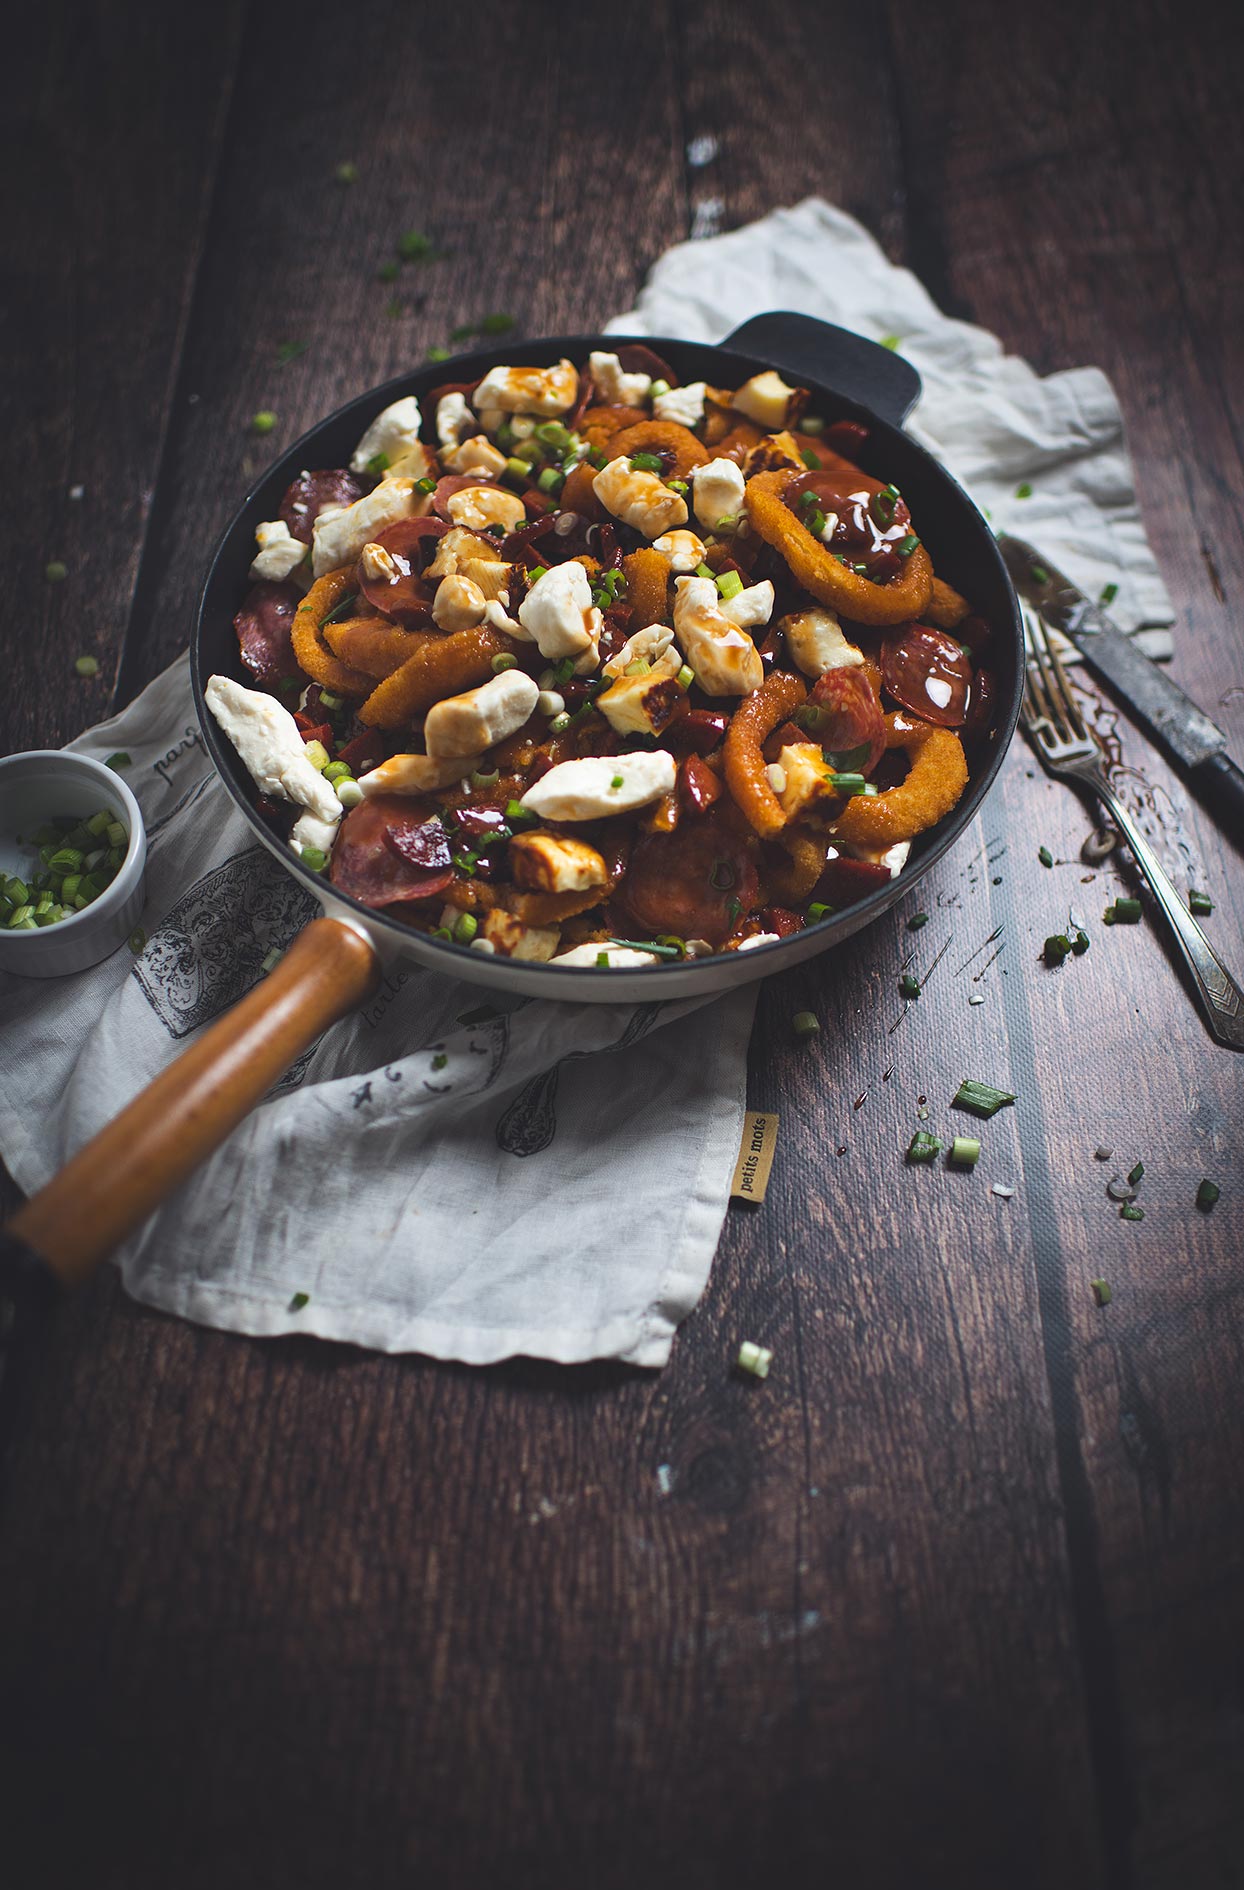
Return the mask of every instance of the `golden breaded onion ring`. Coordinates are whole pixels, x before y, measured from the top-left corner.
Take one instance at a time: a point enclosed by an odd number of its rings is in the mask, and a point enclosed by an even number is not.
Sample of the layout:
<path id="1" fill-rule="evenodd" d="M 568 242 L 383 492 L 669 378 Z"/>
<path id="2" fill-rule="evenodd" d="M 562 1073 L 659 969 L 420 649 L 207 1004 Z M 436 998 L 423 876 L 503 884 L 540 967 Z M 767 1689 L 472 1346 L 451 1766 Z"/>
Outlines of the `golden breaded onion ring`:
<path id="1" fill-rule="evenodd" d="M 661 553 L 650 547 L 640 549 L 623 557 L 622 566 L 627 584 L 626 601 L 632 612 L 630 627 L 632 633 L 653 624 L 665 624 L 669 607 L 668 588 L 671 571 L 670 561 Z"/>
<path id="2" fill-rule="evenodd" d="M 640 423 L 624 427 L 613 433 L 603 449 L 608 460 L 640 452 L 669 452 L 675 457 L 670 473 L 662 476 L 686 480 L 693 468 L 708 463 L 710 454 L 689 429 L 675 422 L 645 420 Z"/>
<path id="3" fill-rule="evenodd" d="M 902 575 L 881 585 L 848 568 L 800 522 L 782 498 L 788 484 L 801 475 L 792 470 L 757 474 L 747 482 L 743 504 L 754 530 L 781 554 L 797 581 L 823 603 L 855 622 L 872 625 L 887 625 L 919 618 L 927 606 L 933 583 L 933 568 L 927 550 L 920 544 L 907 557 Z"/>
<path id="4" fill-rule="evenodd" d="M 513 641 L 484 623 L 474 628 L 431 639 L 374 689 L 358 709 L 359 719 L 368 726 L 389 729 L 404 728 L 442 699 L 462 692 L 491 678 L 493 656 L 514 651 Z"/>
<path id="5" fill-rule="evenodd" d="M 291 628 L 291 636 L 296 659 L 306 675 L 322 686 L 339 693 L 356 697 L 368 696 L 373 687 L 374 678 L 338 659 L 324 641 L 323 620 L 338 606 L 355 583 L 353 565 L 326 574 L 315 582 L 296 610 Z"/>
<path id="6" fill-rule="evenodd" d="M 952 631 L 970 614 L 971 607 L 967 599 L 942 580 L 934 576 L 932 584 L 930 599 L 924 609 L 924 621 L 943 630 Z"/>
<path id="7" fill-rule="evenodd" d="M 829 844 L 829 834 L 804 827 L 793 827 L 775 836 L 775 842 L 788 856 L 786 866 L 766 867 L 765 876 L 770 897 L 787 906 L 797 905 L 809 896 L 824 871 Z"/>
<path id="8" fill-rule="evenodd" d="M 909 839 L 935 825 L 955 807 L 969 779 L 962 741 L 954 732 L 898 714 L 887 715 L 887 749 L 903 749 L 910 759 L 910 770 L 904 782 L 873 797 L 852 795 L 833 829 L 834 838 L 868 848 L 882 849 Z"/>
<path id="9" fill-rule="evenodd" d="M 378 615 L 344 620 L 323 626 L 322 635 L 332 653 L 357 672 L 374 681 L 384 680 L 428 641 L 440 641 L 438 632 L 400 627 L 387 618 Z"/>
<path id="10" fill-rule="evenodd" d="M 785 672 L 773 670 L 758 689 L 744 699 L 732 717 L 723 748 L 725 777 L 732 797 L 754 831 L 767 839 L 781 832 L 787 818 L 769 782 L 762 747 L 764 740 L 806 700 L 806 689 L 801 680 Z"/>

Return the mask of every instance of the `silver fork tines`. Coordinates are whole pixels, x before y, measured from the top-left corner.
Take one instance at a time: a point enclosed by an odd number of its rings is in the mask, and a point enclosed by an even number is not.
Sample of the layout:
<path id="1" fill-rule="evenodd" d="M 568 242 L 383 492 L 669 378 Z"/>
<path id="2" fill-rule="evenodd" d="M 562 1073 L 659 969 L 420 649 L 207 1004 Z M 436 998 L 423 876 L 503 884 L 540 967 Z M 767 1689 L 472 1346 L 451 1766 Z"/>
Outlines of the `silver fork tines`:
<path id="1" fill-rule="evenodd" d="M 1024 727 L 1046 771 L 1055 776 L 1075 780 L 1088 787 L 1105 805 L 1125 837 L 1139 867 L 1172 930 L 1194 982 L 1198 1001 L 1212 1034 L 1227 1046 L 1244 1050 L 1244 994 L 1226 971 L 1125 804 L 1120 800 L 1105 773 L 1103 749 L 1085 723 L 1042 616 L 1022 603 L 1026 658 L 1022 716 Z"/>

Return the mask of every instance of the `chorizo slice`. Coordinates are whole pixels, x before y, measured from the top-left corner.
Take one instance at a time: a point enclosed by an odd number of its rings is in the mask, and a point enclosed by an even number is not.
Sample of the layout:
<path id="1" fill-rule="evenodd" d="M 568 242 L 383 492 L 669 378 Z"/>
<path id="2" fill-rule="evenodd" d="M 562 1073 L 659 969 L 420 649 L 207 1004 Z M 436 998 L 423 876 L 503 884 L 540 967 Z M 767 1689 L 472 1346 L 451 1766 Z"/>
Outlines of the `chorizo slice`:
<path id="1" fill-rule="evenodd" d="M 774 670 L 734 711 L 723 749 L 726 779 L 731 795 L 754 831 L 766 838 L 778 834 L 786 822 L 786 816 L 768 779 L 762 748 L 766 737 L 804 702 L 807 693 L 803 682 L 786 672 Z"/>
<path id="2" fill-rule="evenodd" d="M 442 895 L 454 878 L 448 839 L 438 819 L 405 797 L 381 796 L 363 800 L 345 816 L 334 844 L 329 879 L 338 890 L 375 909 Z"/>
<path id="3" fill-rule="evenodd" d="M 302 595 L 294 584 L 266 582 L 253 584 L 233 621 L 242 663 L 259 683 L 273 686 L 287 678 L 299 677 L 300 669 L 290 631 Z"/>
<path id="4" fill-rule="evenodd" d="M 642 929 L 638 936 L 675 935 L 682 938 L 701 938 L 714 946 L 721 946 L 756 903 L 760 883 L 754 859 L 756 844 L 731 809 L 720 807 L 698 819 L 682 822 L 672 833 L 644 833 L 636 839 L 620 896 Z"/>

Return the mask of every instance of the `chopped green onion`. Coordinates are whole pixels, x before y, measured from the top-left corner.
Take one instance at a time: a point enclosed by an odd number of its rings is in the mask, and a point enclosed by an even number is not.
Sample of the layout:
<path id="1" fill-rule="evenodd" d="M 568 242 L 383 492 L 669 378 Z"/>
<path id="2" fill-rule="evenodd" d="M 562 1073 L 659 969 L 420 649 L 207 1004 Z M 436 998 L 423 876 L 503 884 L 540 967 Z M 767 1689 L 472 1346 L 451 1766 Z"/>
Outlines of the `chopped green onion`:
<path id="1" fill-rule="evenodd" d="M 317 740 L 312 740 L 305 743 L 304 752 L 307 760 L 318 771 L 322 773 L 327 766 L 330 758 L 327 750 L 322 743 Z"/>
<path id="2" fill-rule="evenodd" d="M 442 926 L 438 926 L 431 929 L 429 936 L 444 942 L 453 942 L 452 932 L 448 927 Z"/>
<path id="3" fill-rule="evenodd" d="M 955 1136 L 949 1154 L 949 1159 L 955 1166 L 973 1167 L 979 1158 L 981 1145 L 977 1138 Z"/>
<path id="4" fill-rule="evenodd" d="M 535 426 L 534 438 L 543 444 L 564 452 L 573 442 L 574 436 L 562 423 L 555 421 L 546 421 Z"/>
<path id="5" fill-rule="evenodd" d="M 716 574 L 706 563 L 702 562 L 696 568 L 695 575 L 702 578 L 710 578 L 715 580 Z"/>
<path id="6" fill-rule="evenodd" d="M 1208 895 L 1200 891 L 1190 890 L 1188 897 L 1188 905 L 1190 913 L 1197 916 L 1208 916 L 1214 911 L 1213 899 Z"/>
<path id="7" fill-rule="evenodd" d="M 796 1040 L 806 1040 L 820 1033 L 821 1026 L 815 1014 L 809 1011 L 799 1011 L 792 1017 L 792 1030 Z"/>
<path id="8" fill-rule="evenodd" d="M 1043 957 L 1046 964 L 1052 967 L 1061 966 L 1072 949 L 1070 940 L 1064 935 L 1053 935 L 1046 938 L 1043 948 Z"/>
<path id="9" fill-rule="evenodd" d="M 543 492 L 554 496 L 560 492 L 565 483 L 565 476 L 559 471 L 551 467 L 547 467 L 539 475 L 536 482 L 539 489 Z"/>
<path id="10" fill-rule="evenodd" d="M 139 955 L 148 941 L 148 936 L 145 930 L 140 926 L 132 931 L 127 942 L 132 954 Z"/>
<path id="11" fill-rule="evenodd" d="M 738 529 L 742 514 L 726 514 L 716 520 L 713 529 L 716 534 L 724 536 L 733 535 Z"/>
<path id="12" fill-rule="evenodd" d="M 1077 929 L 1071 939 L 1071 951 L 1077 955 L 1083 955 L 1089 948 L 1090 943 L 1087 933 L 1082 929 Z"/>
<path id="13" fill-rule="evenodd" d="M 685 941 L 676 935 L 661 935 L 654 943 L 654 948 L 661 948 L 675 956 L 682 958 L 687 955 Z"/>
<path id="14" fill-rule="evenodd" d="M 359 174 L 357 166 L 352 161 L 343 161 L 336 166 L 334 173 L 335 181 L 343 185 L 351 185 L 357 182 Z"/>
<path id="15" fill-rule="evenodd" d="M 451 358 L 450 350 L 440 345 L 434 345 L 426 350 L 426 359 L 431 362 L 442 362 Z"/>
<path id="16" fill-rule="evenodd" d="M 1144 1210 L 1133 1203 L 1123 1203 L 1120 1209 L 1120 1219 L 1135 1222 L 1144 1219 Z"/>
<path id="17" fill-rule="evenodd" d="M 71 905 L 81 889 L 82 875 L 75 873 L 69 873 L 63 879 L 60 890 L 62 901 Z"/>
<path id="18" fill-rule="evenodd" d="M 118 821 L 111 821 L 107 829 L 107 836 L 110 847 L 120 847 L 128 845 L 128 833 L 125 827 Z"/>
<path id="19" fill-rule="evenodd" d="M 338 780 L 335 784 L 335 792 L 343 808 L 348 810 L 360 804 L 365 797 L 357 781 L 349 776 Z"/>
<path id="20" fill-rule="evenodd" d="M 1103 587 L 1098 600 L 1101 605 L 1108 605 L 1114 601 L 1118 594 L 1118 587 L 1116 583 L 1110 582 Z"/>
<path id="21" fill-rule="evenodd" d="M 388 470 L 391 463 L 387 454 L 383 452 L 378 452 L 368 460 L 366 467 L 367 472 L 375 476 L 380 477 Z"/>
<path id="22" fill-rule="evenodd" d="M 253 414 L 250 423 L 250 428 L 253 433 L 260 436 L 265 436 L 273 431 L 277 423 L 277 415 L 271 410 L 260 410 Z"/>
<path id="23" fill-rule="evenodd" d="M 900 345 L 900 338 L 895 335 L 888 335 L 881 338 L 879 345 L 891 351 L 897 351 Z"/>
<path id="24" fill-rule="evenodd" d="M 265 955 L 261 963 L 261 972 L 265 975 L 269 975 L 283 957 L 282 948 L 273 946 Z"/>
<path id="25" fill-rule="evenodd" d="M 630 463 L 633 470 L 643 471 L 651 473 L 660 473 L 664 464 L 659 455 L 642 452 L 630 455 Z"/>
<path id="26" fill-rule="evenodd" d="M 502 652 L 493 657 L 491 661 L 491 668 L 495 674 L 501 674 L 518 666 L 518 659 L 512 653 Z"/>
<path id="27" fill-rule="evenodd" d="M 105 765 L 115 771 L 120 771 L 131 764 L 131 757 L 126 751 L 118 751 L 105 759 Z"/>
<path id="28" fill-rule="evenodd" d="M 533 584 L 547 574 L 548 567 L 541 565 L 536 565 L 529 568 L 527 575 L 529 582 Z"/>
<path id="29" fill-rule="evenodd" d="M 826 423 L 822 417 L 813 415 L 805 415 L 800 424 L 800 430 L 806 435 L 813 437 L 820 435 L 824 430 Z"/>
<path id="30" fill-rule="evenodd" d="M 804 449 L 801 455 L 804 465 L 810 470 L 821 470 L 823 463 L 819 455 L 811 449 Z"/>
<path id="31" fill-rule="evenodd" d="M 902 996 L 909 1000 L 919 997 L 921 993 L 920 983 L 914 975 L 908 972 L 902 975 L 899 982 L 899 989 Z"/>
<path id="32" fill-rule="evenodd" d="M 624 784 L 624 777 L 619 774 L 615 774 L 611 780 L 611 788 L 615 790 L 622 788 Z"/>
<path id="33" fill-rule="evenodd" d="M 831 772 L 829 778 L 831 784 L 835 791 L 844 796 L 860 795 L 866 791 L 867 784 L 862 774 L 853 772 Z"/>
<path id="34" fill-rule="evenodd" d="M 893 547 L 899 556 L 908 557 L 919 546 L 921 541 L 917 535 L 909 532 Z"/>
<path id="35" fill-rule="evenodd" d="M 1106 1279 L 1095 1279 L 1090 1282 L 1092 1291 L 1096 1302 L 1099 1307 L 1104 1307 L 1111 1303 L 1112 1291 Z"/>
<path id="36" fill-rule="evenodd" d="M 1141 916 L 1141 903 L 1138 898 L 1128 897 L 1117 897 L 1113 904 L 1114 923 L 1138 923 Z"/>
<path id="37" fill-rule="evenodd" d="M 927 1163 L 932 1161 L 942 1147 L 941 1141 L 924 1130 L 918 1130 L 913 1136 L 906 1153 L 906 1160 L 912 1163 Z"/>
<path id="38" fill-rule="evenodd" d="M 639 658 L 625 667 L 623 674 L 628 677 L 633 677 L 648 674 L 652 668 L 649 660 L 644 658 Z"/>
<path id="39" fill-rule="evenodd" d="M 719 574 L 716 578 L 716 585 L 722 599 L 728 600 L 740 594 L 744 588 L 742 578 L 737 570 L 732 569 Z"/>
<path id="40" fill-rule="evenodd" d="M 523 457 L 513 456 L 506 459 L 503 472 L 506 477 L 518 483 L 525 483 L 530 476 L 531 467 L 529 461 Z"/>
<path id="41" fill-rule="evenodd" d="M 429 477 L 424 477 L 417 481 L 414 489 L 421 494 L 426 496 L 434 491 L 437 482 Z"/>
<path id="42" fill-rule="evenodd" d="M 656 399 L 671 391 L 669 382 L 661 377 L 653 380 L 649 391 L 652 398 Z"/>
<path id="43" fill-rule="evenodd" d="M 277 360 L 279 365 L 285 365 L 300 357 L 308 348 L 310 344 L 306 341 L 288 341 L 279 345 L 277 352 Z"/>
<path id="44" fill-rule="evenodd" d="M 507 804 L 504 813 L 505 820 L 512 825 L 517 822 L 534 820 L 538 817 L 530 810 L 523 806 L 521 802 L 512 798 Z"/>
<path id="45" fill-rule="evenodd" d="M 1048 846 L 1042 845 L 1038 851 L 1038 857 L 1041 864 L 1047 868 L 1052 868 L 1054 861 L 1052 853 Z"/>
<path id="46" fill-rule="evenodd" d="M 328 854 L 321 849 L 313 846 L 303 846 L 301 850 L 301 857 L 303 864 L 313 871 L 322 872 L 328 864 Z"/>
<path id="47" fill-rule="evenodd" d="M 1127 1178 L 1130 1185 L 1135 1186 L 1142 1177 L 1145 1172 L 1143 1162 L 1138 1161 L 1129 1173 Z"/>
<path id="48" fill-rule="evenodd" d="M 676 678 L 679 687 L 685 691 L 689 690 L 695 680 L 695 670 L 684 664 L 680 669 Z"/>
<path id="49" fill-rule="evenodd" d="M 456 942 L 468 945 L 475 937 L 478 931 L 478 922 L 474 915 L 468 912 L 462 912 L 456 921 L 453 928 L 453 935 Z"/>
<path id="50" fill-rule="evenodd" d="M 57 560 L 51 560 L 45 566 L 45 580 L 54 583 L 64 581 L 68 575 L 67 567 L 64 562 Z"/>
<path id="51" fill-rule="evenodd" d="M 288 1310 L 292 1312 L 301 1312 L 310 1301 L 310 1296 L 304 1292 L 296 1292 L 290 1300 Z"/>
<path id="52" fill-rule="evenodd" d="M 55 851 L 46 863 L 51 871 L 62 875 L 77 871 L 83 866 L 83 855 L 77 849 L 63 848 Z"/>
<path id="53" fill-rule="evenodd" d="M 1203 1179 L 1199 1184 L 1195 1199 L 1195 1204 L 1200 1210 L 1207 1211 L 1213 1207 L 1220 1197 L 1221 1190 L 1218 1184 L 1208 1179 Z"/>
<path id="54" fill-rule="evenodd" d="M 918 912 L 910 917 L 907 923 L 907 929 L 913 931 L 921 929 L 928 921 L 929 915 L 924 912 Z"/>
<path id="55" fill-rule="evenodd" d="M 391 283 L 396 281 L 400 273 L 399 264 L 395 261 L 387 261 L 378 267 L 376 273 L 377 279 L 385 283 Z"/>
<path id="56" fill-rule="evenodd" d="M 490 771 L 473 771 L 470 777 L 472 786 L 476 788 L 486 788 L 494 785 L 499 779 L 500 772 L 498 768 Z"/>
<path id="57" fill-rule="evenodd" d="M 339 780 L 351 778 L 352 770 L 347 762 L 337 760 L 329 762 L 322 771 L 326 780 L 334 785 Z"/>
<path id="58" fill-rule="evenodd" d="M 554 735 L 560 734 L 569 726 L 571 718 L 569 714 L 563 712 L 552 719 L 549 724 L 549 732 Z"/>
<path id="59" fill-rule="evenodd" d="M 359 600 L 359 593 L 346 593 L 331 612 L 326 615 L 322 621 L 325 625 L 344 621 L 350 618 Z"/>
<path id="60" fill-rule="evenodd" d="M 685 498 L 690 490 L 689 486 L 687 482 L 680 480 L 669 480 L 667 488 Z"/>
<path id="61" fill-rule="evenodd" d="M 396 246 L 397 255 L 404 261 L 409 262 L 425 260 L 435 252 L 431 239 L 421 232 L 412 230 L 404 233 L 399 237 Z"/>
<path id="62" fill-rule="evenodd" d="M 35 908 L 31 903 L 27 902 L 14 909 L 7 923 L 7 929 L 33 929 Z"/>
<path id="63" fill-rule="evenodd" d="M 952 1100 L 952 1107 L 959 1107 L 984 1118 L 989 1119 L 1004 1105 L 1015 1103 L 1015 1095 L 969 1079 L 964 1079 Z"/>
<path id="64" fill-rule="evenodd" d="M 807 916 L 813 923 L 817 923 L 835 910 L 833 906 L 822 902 L 814 902 L 807 907 Z"/>
<path id="65" fill-rule="evenodd" d="M 769 1373 L 773 1357 L 772 1349 L 761 1346 L 751 1341 L 743 1341 L 740 1345 L 736 1361 L 738 1369 L 760 1379 L 766 1379 Z"/>
<path id="66" fill-rule="evenodd" d="M 1019 499 L 1026 499 L 1031 497 L 1033 489 L 1030 483 L 1025 482 L 1018 486 L 1015 491 L 1015 497 Z"/>
<path id="67" fill-rule="evenodd" d="M 77 674 L 83 678 L 92 678 L 98 673 L 100 665 L 97 658 L 92 655 L 82 655 L 75 659 L 74 667 Z"/>
<path id="68" fill-rule="evenodd" d="M 489 313 L 483 318 L 479 325 L 479 332 L 487 336 L 496 336 L 510 332 L 515 327 L 515 318 L 507 313 Z"/>
<path id="69" fill-rule="evenodd" d="M 596 955 L 595 962 L 596 968 L 608 968 L 610 964 L 609 954 L 607 950 L 601 950 Z"/>

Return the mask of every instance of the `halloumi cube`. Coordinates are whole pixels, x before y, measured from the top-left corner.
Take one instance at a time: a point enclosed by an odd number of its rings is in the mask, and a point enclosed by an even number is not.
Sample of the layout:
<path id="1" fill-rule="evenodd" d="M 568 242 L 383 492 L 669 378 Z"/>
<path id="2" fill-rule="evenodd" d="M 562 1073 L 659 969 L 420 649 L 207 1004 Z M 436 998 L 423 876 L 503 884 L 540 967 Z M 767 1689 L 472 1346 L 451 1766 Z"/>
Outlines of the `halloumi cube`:
<path id="1" fill-rule="evenodd" d="M 453 522 L 478 531 L 492 525 L 501 525 L 508 532 L 525 522 L 526 514 L 522 499 L 518 494 L 493 484 L 481 484 L 462 488 L 448 495 L 445 506 Z"/>
<path id="2" fill-rule="evenodd" d="M 787 426 L 791 411 L 791 402 L 797 390 L 785 383 L 775 371 L 771 369 L 749 379 L 734 393 L 732 407 L 768 430 L 777 431 Z"/>
<path id="3" fill-rule="evenodd" d="M 509 860 L 516 884 L 523 888 L 554 893 L 585 891 L 608 884 L 608 870 L 601 854 L 587 843 L 573 838 L 545 833 L 521 833 L 514 836 L 509 846 Z"/>
<path id="4" fill-rule="evenodd" d="M 498 410 L 509 413 L 521 412 L 553 417 L 564 413 L 574 406 L 578 397 L 579 375 L 573 362 L 564 358 L 555 366 L 546 368 L 499 366 L 492 368 L 475 389 L 472 402 L 481 418 Z"/>
<path id="5" fill-rule="evenodd" d="M 692 430 L 703 420 L 705 408 L 706 382 L 699 381 L 671 390 L 653 398 L 653 416 L 658 420 L 680 424 Z"/>
<path id="6" fill-rule="evenodd" d="M 670 649 L 674 639 L 674 630 L 659 624 L 647 625 L 632 635 L 617 653 L 604 664 L 601 674 L 607 678 L 617 678 L 624 674 L 629 665 L 639 660 L 654 663 Z"/>
<path id="7" fill-rule="evenodd" d="M 466 779 L 480 766 L 485 756 L 481 752 L 471 756 L 440 758 L 414 753 L 394 755 L 358 779 L 358 784 L 365 797 L 394 793 L 419 795 L 444 788 Z"/>
<path id="8" fill-rule="evenodd" d="M 741 468 L 732 460 L 719 456 L 696 468 L 692 475 L 692 497 L 696 519 L 709 531 L 714 530 L 720 518 L 736 516 L 743 504 L 745 481 Z"/>
<path id="9" fill-rule="evenodd" d="M 479 936 L 492 946 L 497 955 L 535 962 L 544 962 L 552 958 L 560 941 L 560 927 L 535 927 L 526 925 L 499 907 L 485 913 Z"/>
<path id="10" fill-rule="evenodd" d="M 536 682 L 520 669 L 511 669 L 472 689 L 439 702 L 428 711 L 424 725 L 424 739 L 428 754 L 439 759 L 474 755 L 515 733 L 533 713 L 539 692 Z"/>
<path id="11" fill-rule="evenodd" d="M 786 616 L 779 621 L 791 657 L 804 674 L 818 678 L 829 669 L 861 666 L 865 659 L 862 651 L 846 639 L 836 614 L 826 607 L 816 606 Z"/>
<path id="12" fill-rule="evenodd" d="M 767 579 L 744 588 L 729 598 L 720 598 L 720 608 L 723 616 L 740 628 L 767 624 L 771 615 L 775 596 L 773 583 Z"/>
<path id="13" fill-rule="evenodd" d="M 628 373 L 623 370 L 617 354 L 594 350 L 588 359 L 591 376 L 605 403 L 637 406 L 648 399 L 653 377 L 645 373 Z"/>
<path id="14" fill-rule="evenodd" d="M 362 474 L 372 470 L 371 462 L 381 455 L 388 464 L 381 470 L 388 471 L 418 443 L 421 424 L 420 407 L 414 395 L 408 395 L 384 408 L 373 420 L 356 447 L 350 461 L 351 471 Z"/>
<path id="15" fill-rule="evenodd" d="M 389 526 L 414 513 L 417 498 L 412 477 L 386 477 L 373 491 L 346 507 L 331 512 L 322 512 L 313 523 L 312 568 L 316 577 L 355 561 L 366 543 L 377 538 Z"/>
<path id="16" fill-rule="evenodd" d="M 653 662 L 646 672 L 631 676 L 619 675 L 609 688 L 596 696 L 593 704 L 619 735 L 642 734 L 658 735 L 668 725 L 684 692 L 676 681 L 683 662 L 677 649 L 669 648 Z"/>
<path id="17" fill-rule="evenodd" d="M 596 496 L 611 513 L 651 540 L 669 530 L 685 524 L 689 516 L 685 500 L 669 488 L 656 473 L 633 470 L 629 456 L 622 455 L 607 464 L 593 479 L 593 490 Z"/>
<path id="18" fill-rule="evenodd" d="M 705 557 L 706 547 L 702 539 L 694 532 L 688 529 L 680 529 L 664 534 L 654 541 L 653 548 L 662 553 L 669 561 L 674 574 L 688 574 L 694 572 Z"/>
<path id="19" fill-rule="evenodd" d="M 477 585 L 463 574 L 443 578 L 437 587 L 432 606 L 433 620 L 437 627 L 449 633 L 472 628 L 484 621 L 488 601 Z"/>
<path id="20" fill-rule="evenodd" d="M 645 806 L 673 790 L 677 769 L 672 755 L 662 749 L 609 757 L 587 757 L 557 764 L 525 791 L 520 803 L 543 819 L 569 823 L 599 819 Z"/>
<path id="21" fill-rule="evenodd" d="M 799 819 L 819 803 L 838 800 L 832 782 L 832 772 L 820 747 L 813 743 L 802 743 L 782 747 L 777 765 L 786 780 L 777 798 L 789 822 Z"/>
<path id="22" fill-rule="evenodd" d="M 456 473 L 464 473 L 481 469 L 498 475 L 505 470 L 506 458 L 485 435 L 479 434 L 471 437 L 443 456 L 443 462 L 447 470 Z"/>
<path id="23" fill-rule="evenodd" d="M 426 576 L 436 578 L 459 574 L 472 575 L 464 569 L 469 560 L 495 560 L 497 547 L 493 540 L 461 526 L 456 526 L 440 537 L 435 558 L 427 568 Z"/>

